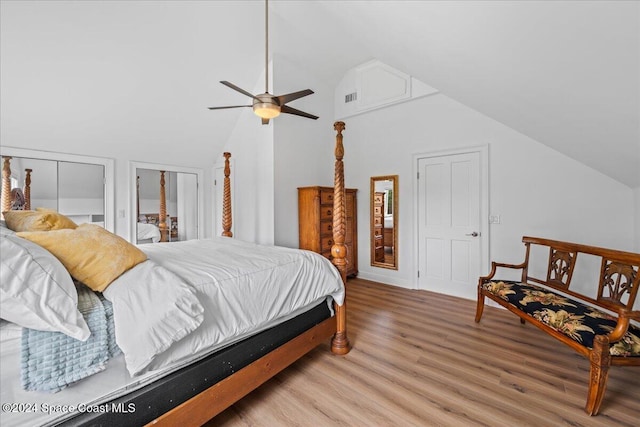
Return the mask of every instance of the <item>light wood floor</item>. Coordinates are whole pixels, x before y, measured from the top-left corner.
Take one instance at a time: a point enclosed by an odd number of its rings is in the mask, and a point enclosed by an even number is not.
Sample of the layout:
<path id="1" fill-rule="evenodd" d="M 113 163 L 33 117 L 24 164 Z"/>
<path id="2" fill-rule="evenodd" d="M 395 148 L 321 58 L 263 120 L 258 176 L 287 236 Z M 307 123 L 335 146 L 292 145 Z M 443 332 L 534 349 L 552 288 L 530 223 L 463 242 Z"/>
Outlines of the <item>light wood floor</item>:
<path id="1" fill-rule="evenodd" d="M 335 356 L 330 353 L 328 344 L 319 347 L 207 424 L 207 426 L 505 426 L 640 426 L 640 367 L 612 367 L 600 415 L 590 418 L 583 410 L 586 398 L 589 367 L 587 360 L 529 324 L 521 325 L 518 317 L 504 310 L 487 306 L 480 324 L 474 324 L 475 302 L 423 291 L 407 290 L 354 278 L 348 282 L 348 330 L 353 349 L 347 356 Z"/>

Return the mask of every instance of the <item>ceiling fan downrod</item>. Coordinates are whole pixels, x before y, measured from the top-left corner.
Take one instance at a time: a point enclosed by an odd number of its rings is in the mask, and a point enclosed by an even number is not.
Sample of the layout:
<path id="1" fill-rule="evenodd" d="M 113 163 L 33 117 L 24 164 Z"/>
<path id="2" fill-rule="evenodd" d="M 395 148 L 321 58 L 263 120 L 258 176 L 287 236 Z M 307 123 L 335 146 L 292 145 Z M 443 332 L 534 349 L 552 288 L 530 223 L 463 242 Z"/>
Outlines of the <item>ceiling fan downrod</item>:
<path id="1" fill-rule="evenodd" d="M 316 120 L 318 116 L 301 111 L 286 105 L 287 103 L 314 93 L 312 90 L 308 89 L 276 96 L 269 93 L 269 66 L 268 11 L 268 0 L 265 0 L 265 93 L 256 95 L 250 93 L 227 81 L 221 81 L 222 84 L 253 99 L 252 105 L 239 105 L 220 107 L 209 107 L 210 110 L 214 110 L 234 108 L 251 107 L 256 115 L 260 117 L 263 125 L 269 124 L 270 119 L 277 117 L 282 113 L 294 115 Z"/>
<path id="2" fill-rule="evenodd" d="M 265 93 L 269 93 L 268 87 L 269 75 L 268 67 L 269 53 L 269 40 L 268 35 L 269 37 L 268 26 L 268 0 L 265 0 Z"/>

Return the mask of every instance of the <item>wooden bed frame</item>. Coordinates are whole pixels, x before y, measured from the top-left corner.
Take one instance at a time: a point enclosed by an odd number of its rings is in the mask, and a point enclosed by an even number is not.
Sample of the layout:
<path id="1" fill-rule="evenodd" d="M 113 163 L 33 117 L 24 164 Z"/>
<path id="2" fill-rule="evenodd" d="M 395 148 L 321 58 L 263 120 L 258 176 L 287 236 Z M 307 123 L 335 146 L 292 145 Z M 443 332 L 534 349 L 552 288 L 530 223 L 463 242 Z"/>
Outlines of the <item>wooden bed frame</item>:
<path id="1" fill-rule="evenodd" d="M 10 165 L 12 157 L 10 156 L 3 156 L 2 181 L 2 186 L 0 199 L 1 201 L 1 208 L 0 212 L 11 210 L 12 206 L 11 170 L 11 166 Z M 30 190 L 32 169 L 26 167 L 25 172 L 25 177 L 24 186 L 22 190 L 25 201 L 24 210 L 30 210 L 31 208 Z"/>
<path id="2" fill-rule="evenodd" d="M 330 339 L 332 353 L 339 355 L 347 354 L 350 350 L 346 326 L 346 300 L 342 306 L 334 305 L 335 315 L 323 321 L 226 378 L 147 424 L 147 426 L 200 426 L 213 418 L 323 342 Z M 343 283 L 346 283 L 347 262 L 346 257 L 346 215 L 343 156 L 344 152 L 342 132 L 345 128 L 344 122 L 334 122 L 334 128 L 337 133 L 335 147 L 334 200 L 332 261 L 340 273 Z M 230 169 L 229 163 L 230 153 L 224 153 L 225 161 L 225 169 L 223 205 L 223 236 L 232 237 Z M 9 210 L 11 201 L 10 164 L 11 157 L 6 156 L 4 160 L 2 175 L 2 211 Z M 164 170 L 161 174 L 160 217 L 166 217 L 166 203 L 164 197 Z M 31 170 L 27 170 L 24 193 L 30 208 L 30 174 Z M 136 212 L 139 217 L 139 200 Z M 9 203 L 9 208 L 5 208 L 5 203 Z M 162 236 L 167 234 L 161 229 Z"/>
<path id="3" fill-rule="evenodd" d="M 240 370 L 159 417 L 146 426 L 200 426 L 213 418 L 323 342 L 331 337 L 331 350 L 334 354 L 341 355 L 347 354 L 350 349 L 346 326 L 346 299 L 342 307 L 334 304 L 335 316 L 322 322 Z M 344 153 L 342 132 L 345 128 L 344 122 L 337 121 L 333 124 L 336 131 L 334 189 L 333 245 L 332 249 L 333 263 L 339 271 L 344 284 L 346 284 L 346 247 L 344 243 L 346 234 L 346 217 L 343 157 Z M 225 161 L 225 170 L 223 208 L 223 236 L 231 237 L 231 198 L 229 177 L 230 173 L 229 164 L 230 153 L 224 153 Z"/>

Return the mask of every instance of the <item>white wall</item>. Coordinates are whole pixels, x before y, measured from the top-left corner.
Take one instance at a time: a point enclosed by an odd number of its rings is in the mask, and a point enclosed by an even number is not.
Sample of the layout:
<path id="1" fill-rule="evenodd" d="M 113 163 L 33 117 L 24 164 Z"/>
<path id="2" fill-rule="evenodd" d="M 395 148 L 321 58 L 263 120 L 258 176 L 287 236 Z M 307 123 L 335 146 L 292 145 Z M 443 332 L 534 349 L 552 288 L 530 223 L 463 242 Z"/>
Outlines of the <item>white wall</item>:
<path id="1" fill-rule="evenodd" d="M 233 238 L 267 245 L 274 243 L 274 172 L 273 145 L 274 122 L 262 126 L 260 118 L 256 116 L 250 108 L 245 108 L 241 114 L 232 133 L 223 150 L 231 153 L 233 161 L 232 194 L 232 200 Z M 264 89 L 264 74 L 250 92 L 255 93 L 262 93 Z M 217 189 L 222 192 L 222 182 Z"/>
<path id="2" fill-rule="evenodd" d="M 522 235 L 530 235 L 628 250 L 634 247 L 632 230 L 638 209 L 634 215 L 633 193 L 630 188 L 563 155 L 441 94 L 431 96 L 353 117 L 346 121 L 345 148 L 347 158 L 351 160 L 345 169 L 347 184 L 358 188 L 361 196 L 358 201 L 359 265 L 360 277 L 414 288 L 416 271 L 414 241 L 417 229 L 414 216 L 413 186 L 416 180 L 412 173 L 412 154 L 462 147 L 489 144 L 490 193 L 489 212 L 501 216 L 502 224 L 490 226 L 490 259 L 506 262 L 521 262 L 523 255 Z M 399 199 L 399 269 L 395 271 L 370 266 L 369 236 L 369 208 L 368 192 L 370 176 L 398 174 L 400 178 Z M 468 298 L 475 298 L 475 290 L 471 290 Z"/>
<path id="3" fill-rule="evenodd" d="M 224 151 L 229 151 L 232 156 L 232 210 L 234 238 L 265 244 L 277 244 L 281 246 L 298 247 L 297 188 L 302 186 L 319 185 L 333 186 L 333 150 L 335 142 L 332 115 L 333 87 L 317 80 L 306 70 L 288 59 L 275 55 L 270 74 L 274 80 L 270 85 L 270 93 L 280 95 L 310 88 L 316 93 L 289 103 L 291 107 L 319 116 L 318 121 L 282 113 L 268 125 L 262 125 L 260 120 L 249 108 L 242 113 Z M 264 89 L 264 75 L 255 85 L 253 93 L 262 93 Z M 217 191 L 222 191 L 222 183 L 219 181 Z"/>
<path id="4" fill-rule="evenodd" d="M 292 107 L 320 117 L 316 120 L 284 114 L 277 118 L 274 125 L 275 135 L 274 139 L 275 183 L 275 241 L 276 245 L 298 248 L 298 205 L 297 188 L 316 185 L 333 186 L 335 134 L 333 127 L 333 98 L 334 88 L 326 83 L 314 78 L 308 70 L 283 57 L 277 56 L 274 65 L 275 93 L 279 95 L 309 88 L 315 93 L 290 103 Z"/>

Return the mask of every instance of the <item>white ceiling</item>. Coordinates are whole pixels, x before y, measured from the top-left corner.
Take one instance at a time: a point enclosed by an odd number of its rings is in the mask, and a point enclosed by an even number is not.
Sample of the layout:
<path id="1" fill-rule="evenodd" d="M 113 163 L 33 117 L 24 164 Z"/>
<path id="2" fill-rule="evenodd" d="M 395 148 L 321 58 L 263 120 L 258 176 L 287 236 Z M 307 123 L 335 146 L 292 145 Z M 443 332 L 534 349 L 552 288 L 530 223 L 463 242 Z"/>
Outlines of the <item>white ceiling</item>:
<path id="1" fill-rule="evenodd" d="M 271 52 L 311 71 L 333 88 L 347 70 L 374 57 L 413 76 L 450 97 L 633 188 L 640 187 L 640 2 L 525 1 L 270 1 Z M 2 144 L 17 146 L 16 139 L 46 149 L 45 137 L 65 139 L 69 149 L 85 153 L 88 141 L 100 141 L 93 154 L 111 155 L 125 149 L 130 158 L 154 162 L 152 152 L 175 148 L 175 164 L 208 167 L 231 133 L 240 114 L 240 110 L 208 111 L 207 106 L 246 104 L 247 99 L 217 82 L 226 79 L 251 92 L 260 86 L 264 65 L 264 5 L 262 1 L 1 2 L 0 60 Z M 276 80 L 276 93 L 304 89 Z M 312 98 L 305 105 L 313 112 Z"/>

